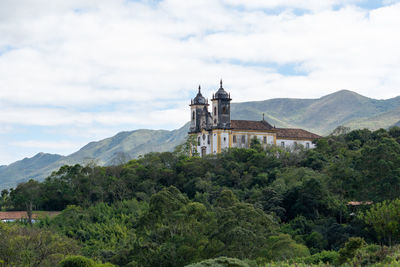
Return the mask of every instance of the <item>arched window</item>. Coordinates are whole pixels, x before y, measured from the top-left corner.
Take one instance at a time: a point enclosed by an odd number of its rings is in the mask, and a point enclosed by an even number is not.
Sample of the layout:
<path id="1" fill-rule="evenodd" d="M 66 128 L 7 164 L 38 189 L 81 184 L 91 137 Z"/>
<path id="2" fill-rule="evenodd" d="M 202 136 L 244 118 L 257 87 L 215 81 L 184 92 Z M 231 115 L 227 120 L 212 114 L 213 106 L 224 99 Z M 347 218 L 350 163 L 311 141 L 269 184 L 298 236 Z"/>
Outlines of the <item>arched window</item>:
<path id="1" fill-rule="evenodd" d="M 206 137 L 205 138 L 205 134 L 204 133 L 202 137 L 203 139 L 204 141 Z"/>
<path id="2" fill-rule="evenodd" d="M 217 115 L 217 109 L 218 108 L 214 107 L 214 115 Z"/>
<path id="3" fill-rule="evenodd" d="M 195 120 L 195 111 L 193 111 L 192 116 L 192 120 Z"/>
<path id="4" fill-rule="evenodd" d="M 223 107 L 222 109 L 222 113 L 224 114 L 228 113 L 225 111 L 227 111 L 226 107 Z"/>

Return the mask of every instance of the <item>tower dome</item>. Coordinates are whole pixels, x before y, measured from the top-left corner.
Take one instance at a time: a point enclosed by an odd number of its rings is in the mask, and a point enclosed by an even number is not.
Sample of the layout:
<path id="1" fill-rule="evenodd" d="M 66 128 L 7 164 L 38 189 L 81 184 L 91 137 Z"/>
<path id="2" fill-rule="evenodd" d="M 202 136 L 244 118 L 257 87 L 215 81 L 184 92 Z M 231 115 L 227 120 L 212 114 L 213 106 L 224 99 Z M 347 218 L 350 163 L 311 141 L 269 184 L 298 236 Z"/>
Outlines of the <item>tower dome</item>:
<path id="1" fill-rule="evenodd" d="M 220 81 L 220 87 L 217 92 L 213 95 L 213 99 L 230 99 L 230 95 L 224 90 L 222 83 L 222 78 Z"/>
<path id="2" fill-rule="evenodd" d="M 205 105 L 207 104 L 207 100 L 203 97 L 201 93 L 201 88 L 199 84 L 198 93 L 194 99 L 193 98 L 192 104 L 195 105 Z"/>

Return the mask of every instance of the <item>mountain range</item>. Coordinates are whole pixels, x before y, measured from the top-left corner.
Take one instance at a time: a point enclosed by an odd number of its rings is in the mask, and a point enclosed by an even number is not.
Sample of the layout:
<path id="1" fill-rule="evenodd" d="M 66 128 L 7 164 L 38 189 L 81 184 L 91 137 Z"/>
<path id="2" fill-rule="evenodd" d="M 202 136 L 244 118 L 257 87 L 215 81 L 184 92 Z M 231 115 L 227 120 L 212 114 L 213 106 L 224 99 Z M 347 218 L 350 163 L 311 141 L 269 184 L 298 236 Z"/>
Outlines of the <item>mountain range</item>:
<path id="1" fill-rule="evenodd" d="M 284 98 L 238 103 L 231 103 L 231 119 L 261 120 L 264 113 L 269 123 L 278 127 L 302 128 L 321 135 L 327 135 L 338 126 L 346 126 L 352 129 L 367 128 L 374 130 L 380 128 L 388 128 L 395 125 L 400 127 L 400 96 L 385 100 L 372 99 L 348 90 L 342 90 L 317 99 L 298 99 Z M 118 164 L 127 160 L 149 152 L 160 151 L 171 151 L 184 140 L 189 128 L 189 122 L 179 129 L 171 131 L 163 130 L 140 130 L 121 132 L 112 137 L 87 144 L 78 151 L 68 156 L 63 156 L 54 154 L 40 153 L 31 158 L 26 158 L 6 166 L 0 166 L 0 188 L 15 187 L 18 183 L 31 179 L 42 180 L 53 171 L 66 164 L 83 164 L 94 163 L 100 165 L 109 165 Z"/>

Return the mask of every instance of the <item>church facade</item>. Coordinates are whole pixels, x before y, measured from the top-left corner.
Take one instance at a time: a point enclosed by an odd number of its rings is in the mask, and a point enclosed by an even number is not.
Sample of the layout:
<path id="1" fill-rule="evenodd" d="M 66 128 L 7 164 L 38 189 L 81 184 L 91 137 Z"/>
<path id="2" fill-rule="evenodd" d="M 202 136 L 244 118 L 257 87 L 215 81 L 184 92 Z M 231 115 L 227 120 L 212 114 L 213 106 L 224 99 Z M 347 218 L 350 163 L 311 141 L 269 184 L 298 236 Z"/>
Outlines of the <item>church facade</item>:
<path id="1" fill-rule="evenodd" d="M 264 147 L 274 145 L 290 149 L 298 145 L 301 145 L 308 149 L 314 147 L 313 140 L 320 138 L 320 136 L 302 129 L 276 128 L 263 119 L 261 121 L 241 120 L 231 120 L 230 111 L 230 105 L 231 99 L 230 94 L 225 91 L 221 79 L 220 87 L 212 97 L 211 102 L 211 113 L 208 109 L 210 105 L 207 99 L 202 96 L 200 85 L 197 94 L 195 98 L 191 100 L 190 108 L 191 108 L 191 120 L 189 134 L 195 136 L 196 142 L 196 149 L 199 155 L 204 156 L 210 154 L 217 154 L 228 148 L 249 148 L 252 138 L 257 138 Z"/>

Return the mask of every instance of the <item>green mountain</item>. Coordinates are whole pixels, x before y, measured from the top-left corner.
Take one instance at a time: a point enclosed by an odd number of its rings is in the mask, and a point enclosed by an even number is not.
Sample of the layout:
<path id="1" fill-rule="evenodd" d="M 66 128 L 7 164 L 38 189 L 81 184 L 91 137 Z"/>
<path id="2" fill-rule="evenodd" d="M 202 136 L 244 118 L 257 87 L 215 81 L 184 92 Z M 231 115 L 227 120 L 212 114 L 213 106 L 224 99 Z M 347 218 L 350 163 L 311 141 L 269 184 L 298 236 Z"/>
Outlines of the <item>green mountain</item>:
<path id="1" fill-rule="evenodd" d="M 379 100 L 368 98 L 351 91 L 346 90 L 342 90 L 318 99 L 274 99 L 262 101 L 238 103 L 232 105 L 232 118 L 245 119 L 260 120 L 264 112 L 267 120 L 278 127 L 296 127 L 303 128 L 321 135 L 329 134 L 333 129 L 340 125 L 350 126 L 352 129 L 361 128 L 368 128 L 373 129 L 389 127 L 399 120 L 400 97 L 384 100 Z"/>
<path id="2" fill-rule="evenodd" d="M 42 180 L 60 167 L 67 164 L 89 164 L 94 163 L 100 165 L 108 165 L 117 164 L 150 152 L 163 151 L 171 151 L 176 146 L 182 143 L 189 129 L 188 123 L 179 129 L 171 131 L 163 130 L 138 130 L 127 132 L 122 132 L 112 137 L 96 142 L 92 142 L 86 145 L 76 152 L 68 156 L 40 153 L 31 158 L 26 158 L 6 166 L 0 166 L 0 189 L 5 188 L 14 187 L 19 183 L 31 179 Z"/>
<path id="3" fill-rule="evenodd" d="M 22 160 L 13 163 L 7 166 L 0 166 L 0 188 L 6 188 L 13 187 L 18 183 L 26 181 L 30 179 L 35 179 L 40 180 L 44 178 L 47 174 L 51 173 L 52 170 L 47 171 L 50 166 L 54 164 L 58 161 L 63 158 L 63 156 L 54 154 L 43 153 L 39 153 L 31 158 L 25 158 Z"/>
<path id="4" fill-rule="evenodd" d="M 327 135 L 340 124 L 354 129 L 359 128 L 368 128 L 374 130 L 380 128 L 387 128 L 396 124 L 400 126 L 400 97 L 384 100 L 379 100 L 368 98 L 348 90 L 342 90 L 317 99 L 289 99 L 285 98 L 239 103 L 232 103 L 231 109 L 232 119 L 261 120 L 264 112 L 266 120 L 277 127 L 293 127 L 302 128 L 321 135 Z M 171 131 L 161 130 L 139 130 L 119 133 L 113 137 L 90 143 L 71 155 L 64 156 L 40 153 L 33 157 L 21 160 L 7 166 L 0 166 L 0 188 L 15 186 L 19 182 L 25 181 L 31 178 L 41 180 L 62 165 L 78 163 L 82 164 L 95 163 L 101 165 L 109 165 L 116 164 L 149 152 L 160 151 L 171 151 L 177 145 L 183 142 L 189 128 L 189 123 L 179 129 Z"/>

